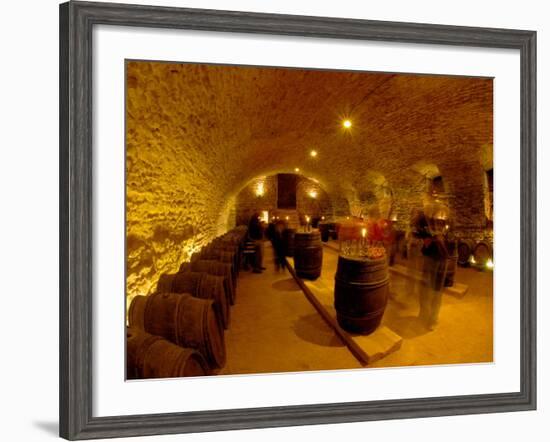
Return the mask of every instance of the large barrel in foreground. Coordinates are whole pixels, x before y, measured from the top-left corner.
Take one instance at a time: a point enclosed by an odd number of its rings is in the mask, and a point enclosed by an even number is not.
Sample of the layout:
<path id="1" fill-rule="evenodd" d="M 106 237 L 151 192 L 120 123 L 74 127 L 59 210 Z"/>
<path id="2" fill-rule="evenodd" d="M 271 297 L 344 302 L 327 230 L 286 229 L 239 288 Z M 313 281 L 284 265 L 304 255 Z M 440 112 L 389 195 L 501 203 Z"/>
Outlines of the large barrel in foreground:
<path id="1" fill-rule="evenodd" d="M 163 378 L 198 376 L 208 375 L 208 365 L 200 353 L 190 348 L 183 348 L 167 341 L 161 337 L 152 335 L 137 328 L 127 328 L 127 379 L 140 379 Z"/>
<path id="2" fill-rule="evenodd" d="M 323 250 L 319 231 L 315 230 L 309 232 L 296 232 L 294 236 L 294 265 L 297 275 L 301 278 L 309 279 L 313 280 L 318 278 L 321 274 Z"/>
<path id="3" fill-rule="evenodd" d="M 335 307 L 339 325 L 344 329 L 353 333 L 368 334 L 374 332 L 381 322 L 387 304 L 389 281 L 388 270 L 386 257 L 374 260 L 347 256 L 339 256 L 337 270 L 335 278 Z"/>
<path id="4" fill-rule="evenodd" d="M 146 332 L 163 337 L 180 346 L 194 348 L 202 354 L 211 368 L 219 368 L 225 365 L 226 355 L 223 329 L 221 328 L 215 313 L 212 300 L 194 298 L 190 294 L 156 293 L 148 296 L 136 296 L 131 303 L 129 311 L 129 326 L 142 326 Z"/>

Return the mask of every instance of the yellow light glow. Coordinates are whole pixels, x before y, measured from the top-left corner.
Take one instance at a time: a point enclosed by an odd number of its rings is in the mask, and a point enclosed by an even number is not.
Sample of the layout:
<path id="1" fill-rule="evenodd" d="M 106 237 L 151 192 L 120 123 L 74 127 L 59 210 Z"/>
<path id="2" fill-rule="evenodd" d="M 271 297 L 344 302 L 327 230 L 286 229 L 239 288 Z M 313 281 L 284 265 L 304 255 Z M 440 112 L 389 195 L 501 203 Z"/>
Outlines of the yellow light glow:
<path id="1" fill-rule="evenodd" d="M 311 150 L 310 155 L 312 157 L 316 157 L 318 153 L 317 152 L 316 150 Z"/>
<path id="2" fill-rule="evenodd" d="M 343 127 L 347 129 L 351 128 L 352 124 L 352 123 L 349 119 L 345 119 L 347 120 L 344 120 L 342 124 L 343 124 Z"/>
<path id="3" fill-rule="evenodd" d="M 486 264 L 486 266 L 488 269 L 492 269 L 494 268 L 494 264 L 492 260 L 490 259 L 489 259 Z"/>
<path id="4" fill-rule="evenodd" d="M 309 196 L 312 198 L 316 198 L 318 194 L 317 191 L 313 190 L 309 191 Z"/>
<path id="5" fill-rule="evenodd" d="M 255 191 L 256 196 L 263 196 L 265 193 L 265 186 L 263 181 L 261 181 L 257 183 Z"/>
<path id="6" fill-rule="evenodd" d="M 295 172 L 299 172 L 300 170 L 301 169 L 297 167 L 293 170 L 295 170 Z"/>

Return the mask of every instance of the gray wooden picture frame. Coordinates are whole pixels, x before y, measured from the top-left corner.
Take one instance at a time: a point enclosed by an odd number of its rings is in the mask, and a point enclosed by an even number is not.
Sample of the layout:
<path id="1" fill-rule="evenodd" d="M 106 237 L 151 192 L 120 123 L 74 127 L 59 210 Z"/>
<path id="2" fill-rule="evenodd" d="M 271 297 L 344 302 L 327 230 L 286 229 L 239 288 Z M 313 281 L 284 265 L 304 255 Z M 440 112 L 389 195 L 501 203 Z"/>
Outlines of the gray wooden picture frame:
<path id="1" fill-rule="evenodd" d="M 84 439 L 301 425 L 527 410 L 536 409 L 536 32 L 530 31 L 386 22 L 363 20 L 172 8 L 102 3 L 71 2 L 60 5 L 60 322 L 60 436 L 71 440 Z M 315 37 L 515 49 L 520 51 L 521 81 L 521 232 L 520 270 L 521 274 L 521 351 L 521 388 L 519 392 L 459 396 L 274 407 L 123 416 L 96 417 L 92 416 L 92 249 L 92 171 L 94 166 L 92 147 L 92 28 L 98 24 Z"/>

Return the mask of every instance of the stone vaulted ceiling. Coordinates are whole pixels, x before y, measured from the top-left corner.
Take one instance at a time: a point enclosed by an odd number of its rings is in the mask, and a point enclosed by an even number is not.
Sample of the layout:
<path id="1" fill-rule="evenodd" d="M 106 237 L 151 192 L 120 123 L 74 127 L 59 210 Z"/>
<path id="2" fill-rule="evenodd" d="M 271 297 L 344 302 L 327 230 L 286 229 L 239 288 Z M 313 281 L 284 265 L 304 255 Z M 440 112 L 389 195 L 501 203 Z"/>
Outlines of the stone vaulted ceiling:
<path id="1" fill-rule="evenodd" d="M 492 79 L 458 77 L 208 65 L 144 62 L 127 62 L 127 182 L 129 257 L 152 238 L 161 245 L 172 240 L 201 242 L 221 230 L 236 194 L 254 177 L 281 172 L 293 172 L 297 166 L 303 175 L 317 179 L 330 195 L 351 200 L 381 179 L 395 190 L 408 188 L 418 174 L 418 164 L 433 164 L 457 191 L 469 186 L 462 182 L 463 171 L 482 170 L 484 163 L 492 162 L 493 90 Z M 350 130 L 342 129 L 343 118 L 349 118 L 353 124 Z M 308 154 L 313 149 L 319 153 L 315 159 Z"/>

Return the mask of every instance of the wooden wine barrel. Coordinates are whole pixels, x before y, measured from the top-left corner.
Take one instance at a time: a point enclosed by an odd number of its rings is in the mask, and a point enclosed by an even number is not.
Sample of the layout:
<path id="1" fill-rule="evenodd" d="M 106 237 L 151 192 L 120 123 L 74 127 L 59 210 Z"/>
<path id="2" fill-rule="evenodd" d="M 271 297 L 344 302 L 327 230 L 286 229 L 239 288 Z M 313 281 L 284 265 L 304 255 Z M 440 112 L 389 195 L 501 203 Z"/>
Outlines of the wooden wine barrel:
<path id="1" fill-rule="evenodd" d="M 294 256 L 294 239 L 296 231 L 296 230 L 291 228 L 287 228 L 283 230 L 282 238 L 283 236 L 283 245 L 285 253 L 285 256 L 290 257 Z"/>
<path id="2" fill-rule="evenodd" d="M 218 318 L 221 327 L 227 329 L 229 325 L 230 313 L 228 296 L 225 291 L 223 283 L 224 277 L 210 275 L 204 272 L 180 272 L 175 274 L 168 274 L 162 275 L 157 286 L 157 292 L 188 293 L 195 297 L 203 299 L 212 299 L 214 302 L 214 309 Z"/>
<path id="3" fill-rule="evenodd" d="M 224 263 L 212 260 L 199 260 L 192 263 L 192 270 L 198 272 L 204 272 L 212 275 L 224 277 L 224 287 L 229 297 L 230 303 L 232 306 L 235 302 L 236 294 L 236 287 L 233 281 L 231 265 L 227 263 Z"/>
<path id="4" fill-rule="evenodd" d="M 483 240 L 478 242 L 475 246 L 473 250 L 473 254 L 476 261 L 479 265 L 485 266 L 490 258 L 491 261 L 493 257 L 493 248 L 490 242 L 485 240 Z"/>
<path id="5" fill-rule="evenodd" d="M 200 254 L 201 259 L 210 260 L 217 260 L 221 262 L 230 263 L 232 266 L 232 272 L 235 282 L 238 275 L 239 266 L 240 260 L 239 262 L 238 246 L 237 246 L 219 241 L 214 241 L 214 242 L 202 250 Z"/>
<path id="6" fill-rule="evenodd" d="M 314 230 L 310 232 L 296 232 L 294 238 L 294 265 L 296 273 L 299 277 L 313 280 L 318 278 L 321 274 L 323 251 L 319 230 Z"/>
<path id="7" fill-rule="evenodd" d="M 179 272 L 173 276 L 171 287 L 170 285 L 169 290 L 162 290 L 157 289 L 157 292 L 189 293 L 193 295 L 197 295 L 199 284 L 200 286 L 201 281 L 207 274 L 199 272 L 191 272 Z"/>
<path id="8" fill-rule="evenodd" d="M 143 323 L 143 328 L 146 332 L 163 337 L 180 346 L 194 348 L 202 354 L 211 368 L 221 368 L 225 363 L 226 356 L 223 330 L 220 326 L 214 310 L 213 300 L 199 299 L 187 294 L 165 293 L 157 293 L 147 296 L 137 296 L 133 299 L 129 312 L 129 325 L 133 327 Z"/>
<path id="9" fill-rule="evenodd" d="M 198 376 L 208 375 L 208 366 L 202 355 L 194 349 L 180 347 L 158 336 L 152 335 L 137 328 L 127 328 L 127 379 L 140 379 L 163 378 Z"/>
<path id="10" fill-rule="evenodd" d="M 467 266 L 469 262 L 470 256 L 472 255 L 474 246 L 474 242 L 470 240 L 466 239 L 462 239 L 458 241 L 457 251 L 458 253 L 458 264 L 462 266 Z"/>
<path id="11" fill-rule="evenodd" d="M 319 223 L 318 226 L 321 237 L 321 241 L 324 242 L 328 242 L 329 240 L 329 224 L 325 223 Z"/>
<path id="12" fill-rule="evenodd" d="M 368 335 L 376 330 L 382 319 L 387 304 L 389 281 L 387 261 L 386 257 L 374 260 L 347 256 L 339 256 L 335 281 L 335 299 L 334 303 L 337 314 L 337 319 L 340 326 L 347 331 Z"/>
<path id="13" fill-rule="evenodd" d="M 196 289 L 195 295 L 199 298 L 204 299 L 210 299 L 214 301 L 214 308 L 219 319 L 220 325 L 225 329 L 229 329 L 230 319 L 230 301 L 224 287 L 224 277 L 206 274 L 207 273 L 202 273 L 203 276 L 200 280 Z"/>

